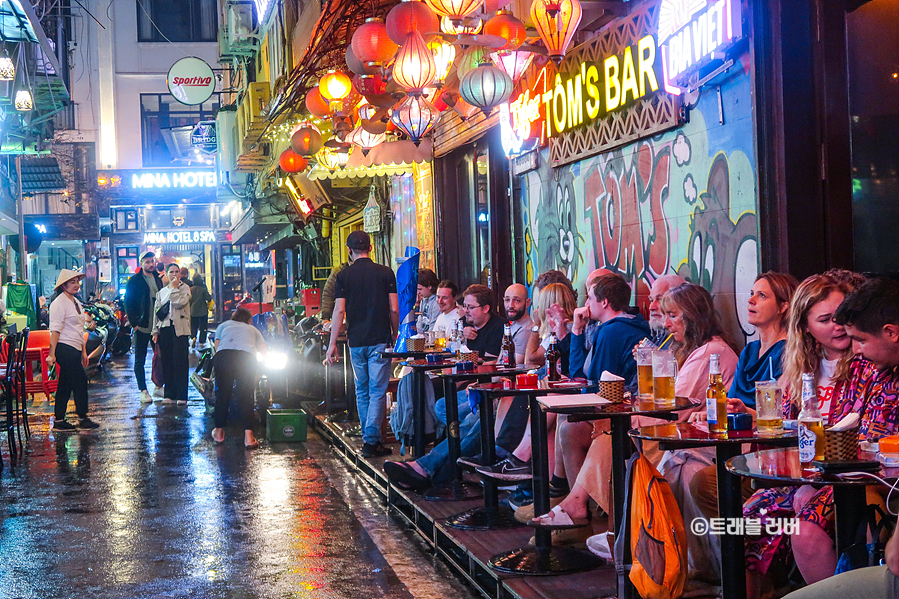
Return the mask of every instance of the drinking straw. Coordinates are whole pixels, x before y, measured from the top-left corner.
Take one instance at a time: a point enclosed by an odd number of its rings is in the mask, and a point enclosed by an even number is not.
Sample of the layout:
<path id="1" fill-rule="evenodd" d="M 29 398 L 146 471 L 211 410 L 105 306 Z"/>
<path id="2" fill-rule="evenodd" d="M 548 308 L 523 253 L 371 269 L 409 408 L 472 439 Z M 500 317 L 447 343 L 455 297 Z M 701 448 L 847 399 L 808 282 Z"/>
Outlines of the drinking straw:
<path id="1" fill-rule="evenodd" d="M 659 349 L 662 349 L 672 337 L 673 335 L 673 333 L 669 333 L 669 334 L 659 346 Z"/>
<path id="2" fill-rule="evenodd" d="M 769 356 L 769 379 L 770 381 L 774 381 L 775 379 L 773 375 L 773 356 Z"/>

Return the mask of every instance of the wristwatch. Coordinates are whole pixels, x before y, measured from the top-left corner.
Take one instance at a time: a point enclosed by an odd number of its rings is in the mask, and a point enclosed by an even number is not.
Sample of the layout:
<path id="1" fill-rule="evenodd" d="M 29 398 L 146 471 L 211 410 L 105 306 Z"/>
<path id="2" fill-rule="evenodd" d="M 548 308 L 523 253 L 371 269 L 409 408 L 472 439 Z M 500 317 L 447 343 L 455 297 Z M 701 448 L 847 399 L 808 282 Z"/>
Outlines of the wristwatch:
<path id="1" fill-rule="evenodd" d="M 531 331 L 533 333 L 538 333 L 540 329 L 539 326 L 535 326 L 532 326 Z"/>

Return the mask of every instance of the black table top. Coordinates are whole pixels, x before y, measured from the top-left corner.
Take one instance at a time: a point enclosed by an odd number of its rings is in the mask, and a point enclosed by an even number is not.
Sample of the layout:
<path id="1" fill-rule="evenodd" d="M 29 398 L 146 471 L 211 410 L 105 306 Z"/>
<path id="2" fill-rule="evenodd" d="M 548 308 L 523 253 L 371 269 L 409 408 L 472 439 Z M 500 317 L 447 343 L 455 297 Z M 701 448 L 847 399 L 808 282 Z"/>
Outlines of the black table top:
<path id="1" fill-rule="evenodd" d="M 866 476 L 849 479 L 839 478 L 832 474 L 822 474 L 816 471 L 804 470 L 800 464 L 798 447 L 789 447 L 754 452 L 734 457 L 726 462 L 726 467 L 729 472 L 742 477 L 775 482 L 784 486 L 799 486 L 809 484 L 819 486 L 825 485 L 846 486 L 867 486 L 881 483 L 875 479 Z M 899 476 L 899 468 L 882 468 L 872 473 L 893 483 Z M 860 459 L 867 460 L 876 459 L 873 453 L 861 453 Z"/>
<path id="2" fill-rule="evenodd" d="M 687 398 L 677 397 L 675 407 L 664 407 L 655 405 L 652 401 L 643 402 L 634 400 L 628 400 L 624 402 L 572 407 L 551 407 L 541 406 L 546 412 L 588 417 L 593 416 L 599 417 L 634 416 L 642 415 L 651 416 L 660 416 L 697 406 Z"/>
<path id="3" fill-rule="evenodd" d="M 445 368 L 441 372 L 433 373 L 433 376 L 443 379 L 451 379 L 460 380 L 476 378 L 491 378 L 494 376 L 511 376 L 527 373 L 531 368 L 527 367 L 523 367 L 511 369 L 502 368 L 491 364 L 477 366 L 475 370 L 471 371 L 458 371 L 454 368 Z"/>
<path id="4" fill-rule="evenodd" d="M 528 395 L 529 396 L 544 396 L 550 394 L 580 394 L 588 387 L 588 382 L 563 381 L 551 382 L 544 379 L 538 382 L 537 387 L 525 387 L 519 388 L 515 380 L 505 383 L 483 383 L 470 386 L 469 390 L 479 391 L 495 397 Z"/>
<path id="5" fill-rule="evenodd" d="M 670 423 L 643 427 L 630 431 L 630 436 L 641 439 L 653 441 L 665 442 L 670 445 L 676 445 L 684 447 L 694 447 L 753 442 L 772 445 L 796 445 L 798 437 L 796 431 L 788 431 L 775 435 L 759 435 L 756 430 L 740 431 L 729 431 L 728 435 L 718 435 L 709 431 L 706 422 L 704 427 L 697 423 Z"/>
<path id="6" fill-rule="evenodd" d="M 442 355 L 451 356 L 453 352 L 432 350 L 430 351 L 416 351 L 396 352 L 391 349 L 386 349 L 382 352 L 380 352 L 382 356 L 397 359 L 406 359 L 410 358 L 415 359 L 423 359 L 430 355 Z"/>

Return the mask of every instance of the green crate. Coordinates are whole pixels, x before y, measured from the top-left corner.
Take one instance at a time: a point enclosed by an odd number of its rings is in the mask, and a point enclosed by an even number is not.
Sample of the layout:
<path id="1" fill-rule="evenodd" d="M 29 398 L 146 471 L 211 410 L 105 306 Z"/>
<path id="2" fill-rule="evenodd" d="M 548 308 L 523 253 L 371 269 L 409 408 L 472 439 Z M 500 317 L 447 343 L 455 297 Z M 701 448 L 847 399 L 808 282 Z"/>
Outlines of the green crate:
<path id="1" fill-rule="evenodd" d="M 307 440 L 307 415 L 304 410 L 296 409 L 268 409 L 267 414 L 266 437 L 269 442 L 302 442 Z"/>

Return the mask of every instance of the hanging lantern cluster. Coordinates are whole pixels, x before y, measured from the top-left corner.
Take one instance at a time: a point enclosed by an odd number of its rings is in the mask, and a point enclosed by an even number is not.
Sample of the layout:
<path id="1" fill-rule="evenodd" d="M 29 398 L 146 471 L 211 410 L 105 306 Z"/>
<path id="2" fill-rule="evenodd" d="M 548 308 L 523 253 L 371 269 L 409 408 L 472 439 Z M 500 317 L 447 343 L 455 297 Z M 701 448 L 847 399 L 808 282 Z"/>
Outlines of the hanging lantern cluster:
<path id="1" fill-rule="evenodd" d="M 459 90 L 460 96 L 468 103 L 482 110 L 485 115 L 489 115 L 493 108 L 508 100 L 513 90 L 513 84 L 511 78 L 504 71 L 489 63 L 483 63 L 465 75 L 460 83 Z"/>
<path id="2" fill-rule="evenodd" d="M 392 112 L 391 121 L 417 145 L 420 143 L 421 138 L 427 134 L 436 122 L 439 115 L 438 109 L 422 95 L 408 95 Z"/>
<path id="3" fill-rule="evenodd" d="M 582 12 L 579 0 L 533 0 L 530 13 L 531 18 L 542 40 L 548 51 L 549 56 L 556 64 L 560 63 L 573 39 L 581 20 Z"/>

